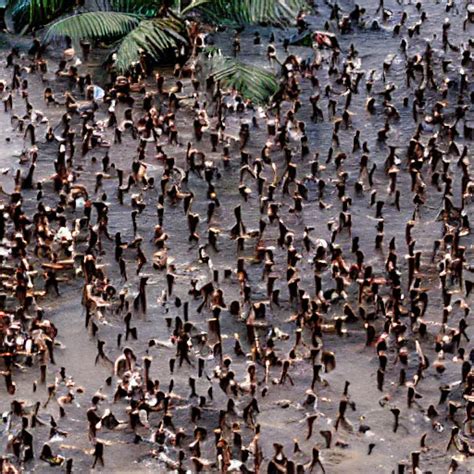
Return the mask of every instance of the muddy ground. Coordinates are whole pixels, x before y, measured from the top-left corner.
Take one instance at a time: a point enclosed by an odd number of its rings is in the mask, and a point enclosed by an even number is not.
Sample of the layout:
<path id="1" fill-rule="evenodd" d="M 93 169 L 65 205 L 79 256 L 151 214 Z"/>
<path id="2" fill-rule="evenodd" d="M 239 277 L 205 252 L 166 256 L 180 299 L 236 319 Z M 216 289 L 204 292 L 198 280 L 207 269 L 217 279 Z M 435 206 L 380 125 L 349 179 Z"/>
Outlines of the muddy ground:
<path id="1" fill-rule="evenodd" d="M 447 354 L 445 372 L 439 375 L 431 365 L 417 389 L 423 397 L 419 404 L 407 409 L 406 387 L 398 385 L 399 366 L 394 364 L 396 353 L 391 351 L 383 392 L 378 390 L 375 377 L 378 364 L 375 348 L 365 346 L 365 331 L 361 322 L 346 325 L 347 335 L 340 337 L 333 333 L 324 334 L 324 347 L 336 353 L 337 365 L 316 388 L 318 400 L 315 408 L 302 406 L 311 383 L 312 371 L 306 348 L 300 348 L 290 372 L 295 385 L 272 385 L 264 398 L 258 390 L 260 439 L 266 463 L 273 454 L 273 443 L 280 442 L 289 456 L 296 437 L 303 452 L 294 456 L 295 460 L 309 462 L 312 447 L 317 444 L 321 450 L 321 458 L 327 473 L 391 473 L 401 462 L 409 463 L 409 452 L 419 449 L 421 434 L 426 433 L 429 449 L 421 453 L 421 469 L 425 472 L 446 473 L 454 454 L 460 462 L 459 472 L 473 472 L 473 461 L 453 452 L 445 453 L 453 422 L 446 418 L 446 405 L 439 406 L 441 430 L 435 431 L 425 411 L 430 404 L 437 405 L 440 385 L 460 382 L 461 366 Z M 408 27 L 420 18 L 413 2 L 385 1 L 393 15 L 378 31 L 360 30 L 338 37 L 344 56 L 352 42 L 359 52 L 360 68 L 366 74 L 375 69 L 374 92 L 382 91 L 381 64 L 390 55 L 396 56 L 385 81 L 396 85 L 392 100 L 400 112 L 400 119 L 394 122 L 386 144 L 378 143 L 376 131 L 384 125 L 383 110 L 371 115 L 366 110 L 365 77 L 352 102 L 352 127 L 341 132 L 339 149 L 349 154 L 343 166 L 349 175 L 347 188 L 352 195 L 352 236 L 358 236 L 368 264 L 382 276 L 390 239 L 395 236 L 402 273 L 402 287 L 407 294 L 405 226 L 413 211 L 410 177 L 402 156 L 416 128 L 410 107 L 403 108 L 403 97 L 414 95 L 405 86 L 404 62 L 399 47 L 401 37 L 391 34 L 403 11 L 408 12 Z M 115 341 L 123 329 L 122 315 L 105 312 L 96 338 L 85 329 L 81 302 L 82 278 L 60 284 L 61 298 L 47 297 L 38 302 L 58 328 L 61 345 L 56 351 L 56 366 L 48 366 L 48 383 L 53 382 L 61 366 L 83 391 L 66 410 L 68 416 L 60 419 L 55 402 L 40 412 L 43 419 L 52 414 L 67 434 L 50 441 L 53 451 L 74 459 L 74 471 L 87 472 L 92 465 L 85 413 L 93 394 L 100 389 L 108 398 L 101 407 L 110 407 L 117 418 L 126 421 L 125 402 L 112 403 L 113 388 L 104 384 L 112 369 L 104 363 L 95 364 L 97 337 L 106 341 L 106 353 L 113 361 L 121 352 Z M 184 365 L 171 375 L 167 360 L 175 355 L 165 317 L 183 316 L 172 298 L 164 303 L 165 273 L 154 270 L 151 265 L 153 227 L 157 222 L 156 205 L 162 168 L 150 145 L 146 159 L 148 174 L 156 178 L 157 188 L 143 193 L 147 206 L 138 219 L 138 234 L 143 237 L 143 250 L 150 260 L 141 273 L 148 278 L 148 312 L 134 314 L 133 324 L 138 328 L 138 339 L 125 342 L 141 357 L 147 354 L 153 357 L 151 373 L 166 388 L 173 377 L 176 408 L 173 422 L 191 434 L 188 377 L 196 376 L 197 368 Z M 237 245 L 228 232 L 234 223 L 233 208 L 241 203 L 247 232 L 258 229 L 260 214 L 258 196 L 254 182 L 247 182 L 253 191 L 246 203 L 238 193 L 240 156 L 238 144 L 231 139 L 231 164 L 223 168 L 222 145 L 212 154 L 207 133 L 199 146 L 221 171 L 216 190 L 222 203 L 210 224 L 220 229 L 217 254 L 208 248 L 215 269 L 236 268 Z M 329 220 L 338 221 L 341 206 L 334 184 L 336 173 L 333 161 L 320 173 L 327 183 L 323 200 L 328 206 L 322 210 L 318 203 L 316 181 L 305 181 L 310 193 L 301 217 L 288 212 L 294 201 L 277 191 L 285 224 L 295 233 L 295 244 L 303 256 L 299 264 L 300 284 L 312 297 L 314 290 L 312 256 L 302 249 L 303 227 L 313 226 L 312 237 L 330 240 Z M 429 334 L 421 344 L 429 361 L 435 361 L 434 340 L 441 327 L 442 304 L 435 262 L 431 262 L 433 240 L 441 237 L 442 223 L 437 219 L 443 195 L 430 185 L 413 232 L 417 250 L 422 251 L 421 277 L 430 297 L 426 318 Z M 201 286 L 213 277 L 208 266 L 198 261 L 198 247 L 189 247 L 187 222 L 181 205 L 166 205 L 164 227 L 169 236 L 167 243 L 177 279 L 173 297 L 189 300 L 190 279 L 198 279 Z M 165 472 L 167 467 L 148 453 L 156 447 L 146 442 L 134 444 L 134 433 L 127 427 L 114 431 L 102 430 L 98 436 L 106 442 L 104 472 Z M 285 279 L 287 250 L 277 247 L 278 225 L 267 225 L 264 242 L 275 247 L 275 273 L 280 275 L 281 307 L 269 306 L 262 335 L 276 327 L 291 337 L 276 342 L 277 354 L 286 356 L 294 344 L 294 323 L 290 319 L 296 310 L 289 302 Z M 367 181 L 364 195 L 356 196 L 352 187 L 359 177 L 359 153 L 352 154 L 352 138 L 357 128 L 370 148 L 370 165 L 375 162 L 374 186 L 380 199 L 384 199 L 385 237 L 383 251 L 374 251 L 376 221 Z M 409 40 L 408 54 L 423 53 L 428 42 L 433 46 L 437 72 L 444 58 L 459 64 L 459 53 L 441 50 L 441 25 L 447 15 L 444 1 L 422 1 L 427 16 L 420 33 Z M 11 170 L 0 178 L 3 189 L 11 193 L 14 173 L 19 166 L 25 173 L 28 165 L 19 165 L 18 158 L 27 145 L 22 134 L 11 129 L 11 114 L 0 113 L 0 166 Z M 328 118 L 326 97 L 321 93 L 325 122 L 311 123 L 308 97 L 315 92 L 308 80 L 301 83 L 303 107 L 297 117 L 307 123 L 311 154 L 318 152 L 323 165 L 331 142 L 333 124 Z M 214 401 L 208 400 L 200 424 L 211 432 L 203 447 L 204 458 L 211 452 L 219 410 L 226 408 L 227 399 L 212 376 L 216 361 L 205 352 L 207 377 L 197 380 L 197 392 L 204 395 L 212 384 L 214 388 Z M 117 199 L 117 181 L 113 171 L 100 192 L 108 193 L 110 234 L 120 231 L 125 241 L 133 240 L 130 196 L 143 190 L 133 188 L 121 206 Z M 249 350 L 244 322 L 224 311 L 221 318 L 225 354 L 231 355 L 238 382 L 244 382 L 249 359 L 233 355 L 234 333 L 239 334 L 245 351 Z M 44 77 L 30 74 L 30 99 L 34 107 L 44 111 L 51 124 L 56 125 L 64 111 L 62 107 L 46 107 L 41 94 L 48 83 L 58 95 L 70 86 L 66 80 L 57 80 L 52 73 Z M 348 445 L 327 449 L 319 431 L 333 427 L 345 380 L 350 381 L 350 395 L 356 410 L 347 410 L 352 429 L 340 428 L 334 437 Z M 138 277 L 134 275 L 134 252 L 127 251 L 129 282 L 122 284 L 113 256 L 113 242 L 103 240 L 104 252 L 98 259 L 117 288 L 127 288 L 131 301 L 138 291 Z M 250 45 L 255 27 L 242 32 L 242 60 L 272 69 L 265 57 L 266 45 L 272 30 L 279 41 L 283 33 L 278 29 L 258 28 L 263 39 L 261 47 Z M 184 169 L 186 144 L 193 139 L 192 110 L 184 105 L 177 114 L 180 145 L 164 145 L 164 149 Z M 402 162 L 397 184 L 401 192 L 401 212 L 397 211 L 387 189 L 384 162 L 388 154 L 388 144 L 397 146 Z M 48 398 L 45 385 L 32 392 L 32 382 L 40 376 L 36 366 L 16 371 L 17 397 L 31 404 Z M 50 182 L 57 145 L 41 143 L 35 180 L 44 180 L 47 201 L 53 206 L 57 199 Z M 267 300 L 261 264 L 253 265 L 255 238 L 246 238 L 244 255 L 254 302 Z M 105 149 L 96 149 L 73 160 L 79 182 L 92 189 Z M 206 182 L 191 173 L 186 188 L 194 193 L 193 211 L 201 216 L 200 232 L 203 243 L 206 238 Z M 110 155 L 117 168 L 129 170 L 138 144 L 127 133 L 121 145 L 111 145 Z M 474 28 L 463 33 L 464 2 L 456 1 L 457 7 L 449 13 L 452 43 L 466 43 Z M 248 151 L 257 158 L 267 138 L 265 121 L 258 117 L 259 128 L 252 128 Z M 235 274 L 221 282 L 227 304 L 241 298 Z M 200 301 L 190 300 L 190 321 L 205 332 L 210 312 L 196 312 Z M 252 111 L 228 116 L 226 134 L 237 137 L 240 123 L 252 119 Z M 292 142 L 300 179 L 310 174 L 309 157 L 300 160 L 297 136 Z M 315 29 L 322 28 L 330 13 L 326 4 L 318 2 L 318 13 L 308 19 Z M 215 34 L 215 44 L 230 55 L 231 32 Z M 95 52 L 83 69 L 100 75 L 101 52 Z M 37 454 L 48 437 L 49 427 L 37 427 L 34 432 Z M 306 441 L 306 414 L 319 413 L 312 438 Z M 49 472 L 55 470 L 39 460 L 24 466 L 26 472 Z M 468 266 L 473 262 L 473 238 L 469 235 L 463 238 Z M 399 432 L 391 431 L 393 417 L 389 408 L 396 405 L 401 409 Z M 342 231 L 335 241 L 350 255 L 351 236 Z M 36 207 L 36 190 L 26 192 L 25 207 L 32 215 Z M 329 325 L 341 313 L 343 302 L 331 306 L 326 316 Z M 347 302 L 357 308 L 357 285 L 347 288 Z M 414 345 L 410 344 L 409 379 L 417 370 Z M 7 410 L 12 398 L 0 386 L 0 409 Z M 368 18 L 376 18 L 377 1 L 364 1 Z M 455 328 L 463 311 L 455 304 L 449 324 Z M 289 47 L 291 54 L 313 56 L 311 48 Z M 455 203 L 459 204 L 460 174 L 453 174 Z M 272 154 L 280 174 L 284 171 L 285 157 Z M 4 41 L 26 48 L 26 42 L 5 35 Z M 23 102 L 16 96 L 13 114 L 23 114 Z M 326 67 L 317 74 L 321 85 L 329 83 Z M 239 412 L 250 400 L 244 395 L 235 401 Z M 175 84 L 169 69 L 163 68 L 167 87 Z M 464 296 L 464 291 L 453 286 L 453 302 Z M 55 50 L 50 51 L 50 71 L 60 55 Z M 10 71 L 0 67 L 0 79 L 10 80 Z M 338 2 L 346 12 L 353 8 L 353 1 Z M 243 427 L 244 445 L 251 441 L 251 432 Z M 98 121 L 107 117 L 105 105 L 97 114 Z M 328 273 L 322 277 L 324 286 L 333 284 Z M 280 368 L 273 368 L 270 379 L 279 378 Z M 450 110 L 456 97 L 454 90 L 448 99 Z M 452 400 L 460 400 L 460 391 L 453 389 Z M 382 329 L 383 319 L 374 322 L 379 334 Z M 156 426 L 162 416 L 158 414 L 149 421 Z M 193 90 L 189 81 L 184 80 L 185 92 Z M 69 212 L 70 219 L 78 218 L 81 211 Z M 358 432 L 361 424 L 371 427 L 364 433 Z M 161 343 L 148 349 L 150 338 Z M 466 140 L 461 136 L 456 140 L 461 149 Z M 463 340 L 467 355 L 473 345 Z M 1 437 L 2 449 L 6 449 L 7 435 Z M 470 325 L 466 331 L 472 341 L 474 331 Z M 459 77 L 453 66 L 447 75 Z M 113 142 L 113 130 L 104 131 Z M 278 56 L 284 60 L 284 51 L 279 47 Z M 271 180 L 271 170 L 266 170 L 266 179 Z M 427 112 L 432 104 L 428 93 Z M 370 443 L 376 444 L 369 456 Z M 140 111 L 139 96 L 135 107 Z M 467 210 L 472 217 L 472 203 Z"/>

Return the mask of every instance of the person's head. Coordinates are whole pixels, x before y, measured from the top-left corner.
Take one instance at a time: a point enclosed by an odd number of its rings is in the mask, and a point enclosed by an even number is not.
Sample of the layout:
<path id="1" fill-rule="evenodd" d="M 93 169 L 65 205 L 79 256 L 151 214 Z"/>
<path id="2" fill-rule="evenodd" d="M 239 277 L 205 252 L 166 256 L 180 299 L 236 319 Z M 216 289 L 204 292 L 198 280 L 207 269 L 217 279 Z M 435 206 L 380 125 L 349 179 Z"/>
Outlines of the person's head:
<path id="1" fill-rule="evenodd" d="M 43 458 L 48 458 L 53 457 L 53 454 L 50 446 L 47 443 L 43 445 L 43 446 L 40 457 Z"/>

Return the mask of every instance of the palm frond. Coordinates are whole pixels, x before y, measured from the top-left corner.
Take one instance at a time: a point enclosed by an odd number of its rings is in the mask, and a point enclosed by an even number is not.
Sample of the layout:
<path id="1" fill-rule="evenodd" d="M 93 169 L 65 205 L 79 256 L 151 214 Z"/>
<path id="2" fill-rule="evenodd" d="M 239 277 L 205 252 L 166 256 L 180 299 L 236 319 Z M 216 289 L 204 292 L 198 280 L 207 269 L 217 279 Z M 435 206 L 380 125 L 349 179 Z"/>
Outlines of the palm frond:
<path id="1" fill-rule="evenodd" d="M 43 25 L 67 11 L 75 4 L 68 0 L 30 0 L 30 25 Z"/>
<path id="2" fill-rule="evenodd" d="M 17 30 L 23 29 L 28 26 L 30 28 L 42 26 L 48 23 L 73 8 L 74 3 L 69 0 L 9 0 L 7 4 L 7 10 L 13 21 Z"/>
<path id="3" fill-rule="evenodd" d="M 271 24 L 277 26 L 283 26 L 292 23 L 298 13 L 306 4 L 305 0 L 194 0 L 189 6 L 182 10 L 182 15 L 194 11 L 202 15 L 205 20 L 212 24 L 232 26 L 240 26 L 254 24 Z"/>
<path id="4" fill-rule="evenodd" d="M 118 70 L 122 72 L 130 68 L 131 65 L 139 61 L 140 56 L 143 52 L 148 55 L 156 61 L 160 59 L 166 51 L 187 44 L 183 23 L 173 18 L 157 18 L 143 21 L 125 37 L 121 43 L 117 52 L 116 66 Z"/>
<path id="5" fill-rule="evenodd" d="M 31 3 L 30 0 L 18 0 L 16 1 L 10 1 L 7 5 L 7 10 L 6 14 L 11 16 L 16 29 L 19 30 L 28 25 L 30 16 L 30 7 Z"/>
<path id="6" fill-rule="evenodd" d="M 109 0 L 109 6 L 114 11 L 142 14 L 148 17 L 157 16 L 164 16 L 166 15 L 158 15 L 171 9 L 179 10 L 179 6 L 181 5 L 180 0 Z"/>
<path id="7" fill-rule="evenodd" d="M 54 22 L 48 29 L 45 39 L 49 40 L 57 37 L 68 36 L 74 39 L 81 39 L 85 38 L 96 39 L 112 39 L 122 37 L 126 35 L 140 24 L 141 19 L 138 15 L 131 14 L 107 11 L 109 12 L 89 12 L 71 16 Z"/>
<path id="8" fill-rule="evenodd" d="M 113 11 L 125 13 L 133 13 L 142 15 L 148 17 L 152 17 L 156 16 L 161 6 L 161 2 L 154 0 L 111 0 L 110 3 L 111 8 Z"/>
<path id="9" fill-rule="evenodd" d="M 279 89 L 278 79 L 275 75 L 261 68 L 252 65 L 241 63 L 233 58 L 220 56 L 212 56 L 209 61 L 211 71 L 210 75 L 215 82 L 219 82 L 221 89 L 236 90 L 245 98 L 259 104 L 266 103 Z"/>

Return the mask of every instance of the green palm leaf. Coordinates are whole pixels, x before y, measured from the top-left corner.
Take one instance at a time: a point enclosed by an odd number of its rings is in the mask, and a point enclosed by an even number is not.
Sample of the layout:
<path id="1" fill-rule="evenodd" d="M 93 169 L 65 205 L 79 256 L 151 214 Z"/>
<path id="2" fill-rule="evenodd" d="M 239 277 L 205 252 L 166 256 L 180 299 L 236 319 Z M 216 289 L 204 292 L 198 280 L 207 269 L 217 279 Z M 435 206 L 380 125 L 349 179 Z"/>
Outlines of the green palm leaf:
<path id="1" fill-rule="evenodd" d="M 20 30 L 26 27 L 35 27 L 42 26 L 66 12 L 70 10 L 74 7 L 74 3 L 69 0 L 9 0 L 7 3 L 7 14 L 11 16 L 17 30 Z"/>
<path id="2" fill-rule="evenodd" d="M 96 39 L 110 39 L 122 37 L 131 31 L 139 25 L 141 19 L 138 15 L 108 11 L 110 12 L 89 12 L 71 16 L 54 22 L 48 29 L 45 39 L 49 40 L 56 37 L 69 36 L 74 39 L 81 39 L 85 38 Z"/>
<path id="3" fill-rule="evenodd" d="M 166 51 L 187 43 L 184 33 L 184 24 L 172 18 L 158 18 L 140 22 L 139 26 L 129 33 L 122 41 L 117 52 L 116 66 L 119 71 L 123 72 L 139 60 L 141 54 L 145 53 L 151 57 L 157 62 Z"/>
<path id="4" fill-rule="evenodd" d="M 216 24 L 232 26 L 240 26 L 254 24 L 272 24 L 278 26 L 283 26 L 292 23 L 298 13 L 306 4 L 305 0 L 194 0 L 189 6 L 182 10 L 182 15 L 194 11 L 202 15 L 205 20 L 212 24 Z"/>
<path id="5" fill-rule="evenodd" d="M 230 90 L 234 89 L 238 91 L 244 98 L 260 104 L 268 102 L 271 97 L 278 91 L 279 86 L 277 77 L 273 74 L 261 68 L 254 66 L 242 63 L 230 57 L 214 56 L 210 60 L 211 73 L 210 75 L 215 81 L 220 83 L 221 88 Z"/>
<path id="6" fill-rule="evenodd" d="M 30 24 L 42 25 L 53 19 L 57 17 L 69 9 L 75 4 L 67 0 L 30 0 Z"/>
<path id="7" fill-rule="evenodd" d="M 12 1 L 7 4 L 7 11 L 6 13 L 10 15 L 17 30 L 21 29 L 29 24 L 30 12 L 30 8 L 31 4 L 30 0 L 18 0 L 16 1 Z"/>
<path id="8" fill-rule="evenodd" d="M 133 13 L 143 15 L 149 17 L 156 16 L 161 6 L 161 2 L 154 0 L 111 0 L 110 3 L 112 10 L 115 11 L 125 13 Z"/>

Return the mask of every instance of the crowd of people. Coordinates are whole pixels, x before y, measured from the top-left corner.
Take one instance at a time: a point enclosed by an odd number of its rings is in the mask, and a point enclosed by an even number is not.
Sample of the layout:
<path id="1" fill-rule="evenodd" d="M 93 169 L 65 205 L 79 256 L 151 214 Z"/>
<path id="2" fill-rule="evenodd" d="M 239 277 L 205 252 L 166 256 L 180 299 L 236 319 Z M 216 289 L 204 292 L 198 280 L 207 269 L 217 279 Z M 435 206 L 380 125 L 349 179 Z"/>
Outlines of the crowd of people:
<path id="1" fill-rule="evenodd" d="M 170 70 L 153 68 L 145 57 L 122 76 L 109 63 L 106 82 L 98 84 L 86 65 L 90 50 L 79 50 L 68 40 L 58 66 L 38 38 L 27 52 L 13 47 L 4 63 L 7 79 L 0 84 L 4 107 L 12 131 L 4 147 L 19 139 L 24 145 L 19 160 L 3 171 L 0 218 L 1 270 L 0 369 L 6 383 L 0 392 L 9 405 L 3 416 L 2 473 L 28 471 L 38 461 L 70 471 L 94 468 L 114 472 L 140 469 L 140 463 L 175 472 L 347 472 L 336 456 L 354 444 L 368 446 L 363 456 L 380 456 L 381 472 L 473 472 L 474 352 L 470 327 L 474 264 L 470 223 L 474 185 L 470 163 L 473 127 L 473 3 L 449 0 L 438 6 L 447 17 L 441 25 L 432 23 L 424 3 L 378 1 L 373 9 L 348 2 L 316 2 L 295 19 L 298 38 L 308 31 L 314 39 L 314 49 L 292 45 L 291 37 L 276 29 L 215 33 L 193 28 L 191 58 Z M 204 76 L 205 48 L 210 43 L 246 60 L 247 50 L 260 50 L 260 60 L 281 78 L 278 91 L 264 107 Z M 104 382 L 82 386 L 75 382 L 74 367 L 56 365 L 57 352 L 67 361 L 68 348 L 47 308 L 54 304 L 68 312 L 69 287 L 81 290 L 84 331 L 97 347 L 97 354 L 83 354 L 108 375 Z M 54 441 L 68 435 L 61 427 L 70 410 L 79 410 L 87 428 L 89 466 Z M 363 67 L 367 57 L 351 39 L 359 31 L 385 35 L 400 44 L 397 50 L 384 52 L 386 59 L 369 71 Z M 136 446 L 127 468 L 107 463 L 108 433 L 116 433 L 125 447 Z M 422 430 L 421 440 L 398 459 L 383 458 L 383 437 L 404 447 L 413 425 Z M 364 403 L 389 413 L 377 438 L 371 436 L 370 414 L 359 412 Z M 18 374 L 33 376 L 32 391 L 23 393 L 16 385 Z M 285 411 L 299 412 L 303 425 L 285 426 Z M 43 104 L 35 102 L 32 87 L 44 86 Z M 378 399 L 363 400 L 366 385 L 380 393 Z M 324 19 L 325 29 L 314 34 L 313 17 Z M 37 428 L 47 426 L 48 435 L 35 440 Z M 427 22 L 435 37 L 422 41 Z M 451 33 L 454 20 L 464 31 Z M 366 462 L 360 457 L 355 472 Z"/>

